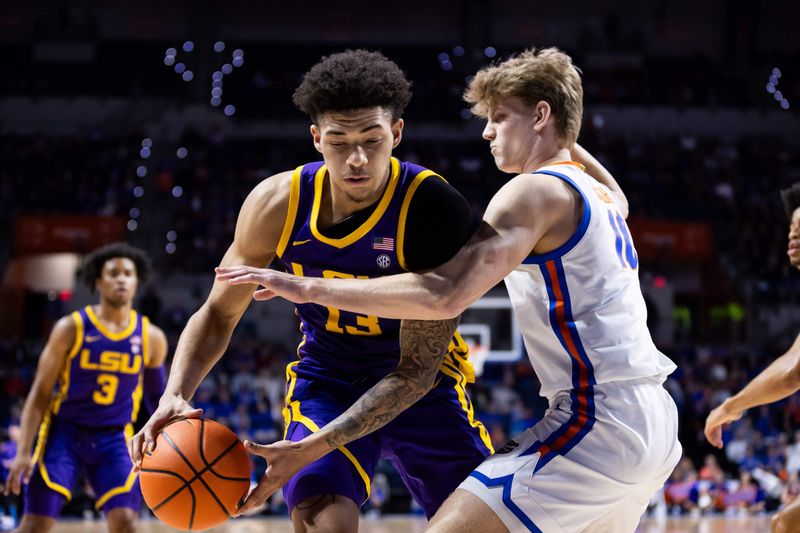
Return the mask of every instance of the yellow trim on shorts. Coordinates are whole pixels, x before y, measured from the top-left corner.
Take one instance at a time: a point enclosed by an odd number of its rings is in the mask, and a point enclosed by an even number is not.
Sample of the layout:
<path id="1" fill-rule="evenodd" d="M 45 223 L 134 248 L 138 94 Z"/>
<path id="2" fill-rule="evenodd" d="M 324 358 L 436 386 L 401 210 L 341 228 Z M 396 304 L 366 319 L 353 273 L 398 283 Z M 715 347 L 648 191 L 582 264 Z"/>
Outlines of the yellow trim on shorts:
<path id="1" fill-rule="evenodd" d="M 38 465 L 41 476 L 47 487 L 56 492 L 63 495 L 68 501 L 72 500 L 71 491 L 65 487 L 52 481 L 49 476 L 47 469 L 44 463 L 44 454 L 45 446 L 52 418 L 49 411 L 45 416 L 39 428 L 39 435 L 36 448 L 34 454 L 34 460 Z"/>
<path id="2" fill-rule="evenodd" d="M 296 218 L 299 203 L 300 189 L 300 183 L 301 173 L 303 166 L 299 166 L 293 172 L 291 178 L 288 210 L 282 231 L 276 251 L 276 255 L 280 258 L 286 250 Z"/>
<path id="3" fill-rule="evenodd" d="M 478 430 L 482 442 L 493 455 L 494 451 L 489 434 L 484 425 L 478 420 L 474 419 L 474 412 L 472 403 L 468 401 L 465 386 L 468 378 L 460 371 L 443 364 L 440 368 L 441 372 L 449 376 L 455 380 L 454 390 L 456 390 L 459 402 L 467 417 L 469 424 Z"/>
<path id="4" fill-rule="evenodd" d="M 288 384 L 286 399 L 286 406 L 283 411 L 284 419 L 286 426 L 284 433 L 285 439 L 290 422 L 294 421 L 302 424 L 313 432 L 319 431 L 319 427 L 313 420 L 301 414 L 299 400 L 293 400 L 292 396 L 297 378 L 294 368 L 300 361 L 296 361 L 287 365 L 286 369 Z M 354 455 L 344 446 L 340 446 L 336 449 L 341 452 L 352 463 L 365 485 L 366 491 L 366 497 L 369 498 L 371 490 L 371 482 L 369 477 Z"/>
<path id="5" fill-rule="evenodd" d="M 350 245 L 362 238 L 376 225 L 387 209 L 394 195 L 399 180 L 400 162 L 392 156 L 390 167 L 390 176 L 385 190 L 377 207 L 366 221 L 352 233 L 342 238 L 336 239 L 326 237 L 319 232 L 317 225 L 323 192 L 324 180 L 327 170 L 325 165 L 321 166 L 315 175 L 314 194 L 310 224 L 311 232 L 317 240 L 340 249 Z"/>
<path id="6" fill-rule="evenodd" d="M 112 341 L 118 341 L 123 340 L 132 334 L 136 327 L 137 323 L 137 314 L 135 310 L 131 310 L 128 324 L 123 331 L 116 333 L 110 331 L 101 323 L 95 314 L 91 306 L 86 306 L 86 313 L 90 321 L 97 328 L 99 332 Z"/>
<path id="7" fill-rule="evenodd" d="M 111 498 L 117 495 L 129 492 L 131 489 L 137 477 L 137 473 L 131 469 L 125 484 L 111 489 L 98 498 L 95 504 L 95 508 L 99 510 Z M 133 425 L 129 423 L 125 426 L 124 437 L 126 443 L 133 435 Z"/>
<path id="8" fill-rule="evenodd" d="M 424 170 L 417 174 L 408 188 L 402 203 L 399 218 L 397 234 L 396 253 L 400 267 L 407 271 L 408 269 L 405 261 L 404 250 L 404 241 L 407 215 L 411 200 L 417 189 L 426 178 L 433 175 L 443 179 L 446 184 L 446 180 L 431 170 Z"/>

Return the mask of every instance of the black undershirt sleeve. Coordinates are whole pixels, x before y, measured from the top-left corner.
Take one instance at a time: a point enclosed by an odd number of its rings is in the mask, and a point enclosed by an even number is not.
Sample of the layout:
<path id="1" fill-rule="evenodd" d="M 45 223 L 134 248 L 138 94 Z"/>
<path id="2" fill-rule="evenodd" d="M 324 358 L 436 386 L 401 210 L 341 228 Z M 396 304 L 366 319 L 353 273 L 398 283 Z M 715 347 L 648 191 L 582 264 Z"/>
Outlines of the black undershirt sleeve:
<path id="1" fill-rule="evenodd" d="M 403 252 L 408 270 L 417 271 L 436 267 L 448 261 L 467 243 L 475 228 L 470 205 L 462 195 L 438 176 L 430 176 L 421 183 L 411 199 L 405 225 Z"/>

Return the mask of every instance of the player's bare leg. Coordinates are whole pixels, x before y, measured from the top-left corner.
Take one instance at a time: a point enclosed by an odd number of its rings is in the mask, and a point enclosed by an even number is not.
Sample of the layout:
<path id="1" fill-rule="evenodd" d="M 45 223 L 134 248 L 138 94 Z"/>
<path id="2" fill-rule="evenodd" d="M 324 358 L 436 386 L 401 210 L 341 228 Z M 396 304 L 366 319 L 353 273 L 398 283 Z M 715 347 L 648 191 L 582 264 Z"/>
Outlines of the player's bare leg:
<path id="1" fill-rule="evenodd" d="M 134 510 L 126 507 L 119 507 L 113 509 L 107 513 L 107 520 L 109 531 L 109 533 L 135 533 L 138 517 Z"/>
<path id="2" fill-rule="evenodd" d="M 357 533 L 358 529 L 359 513 L 358 506 L 350 499 L 340 495 L 327 494 L 306 499 L 295 506 L 291 513 L 291 517 L 295 533 Z"/>
<path id="3" fill-rule="evenodd" d="M 47 516 L 31 514 L 25 514 L 22 519 L 18 528 L 14 530 L 14 533 L 45 533 L 51 530 L 57 522 L 54 518 Z"/>
<path id="4" fill-rule="evenodd" d="M 444 503 L 431 520 L 425 532 L 432 533 L 458 532 L 463 533 L 469 532 L 492 533 L 508 533 L 508 529 L 490 507 L 482 500 L 472 493 L 462 489 L 457 489 Z"/>
<path id="5" fill-rule="evenodd" d="M 771 525 L 771 533 L 789 533 L 800 530 L 800 498 L 783 509 L 772 518 Z"/>

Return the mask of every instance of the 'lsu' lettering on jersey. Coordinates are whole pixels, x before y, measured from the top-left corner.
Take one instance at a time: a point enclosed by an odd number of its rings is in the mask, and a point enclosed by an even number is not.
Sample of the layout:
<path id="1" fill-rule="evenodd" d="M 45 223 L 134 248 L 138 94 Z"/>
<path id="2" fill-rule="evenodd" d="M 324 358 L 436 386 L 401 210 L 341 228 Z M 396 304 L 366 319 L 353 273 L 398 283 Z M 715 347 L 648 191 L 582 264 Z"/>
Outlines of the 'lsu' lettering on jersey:
<path id="1" fill-rule="evenodd" d="M 149 359 L 149 320 L 132 309 L 127 329 L 115 334 L 102 325 L 90 305 L 72 314 L 77 327 L 76 339 L 60 377 L 57 392 L 52 402 L 51 413 L 58 419 L 89 427 L 123 426 L 136 420 L 141 402 L 143 373 Z"/>
<path id="2" fill-rule="evenodd" d="M 411 198 L 424 179 L 437 175 L 432 171 L 417 165 L 392 158 L 389 181 L 374 211 L 364 223 L 350 234 L 342 238 L 328 238 L 317 228 L 320 205 L 327 170 L 323 162 L 310 163 L 297 168 L 292 176 L 289 211 L 278 248 L 277 254 L 286 271 L 297 275 L 330 278 L 367 278 L 404 272 L 406 268 L 403 252 L 405 223 Z M 329 375 L 383 376 L 394 368 L 399 360 L 399 337 L 400 321 L 358 314 L 312 303 L 296 305 L 296 312 L 301 321 L 303 340 L 298 348 L 303 367 Z M 474 372 L 467 360 L 468 348 L 457 332 L 444 363 L 464 373 L 470 381 L 474 379 Z"/>

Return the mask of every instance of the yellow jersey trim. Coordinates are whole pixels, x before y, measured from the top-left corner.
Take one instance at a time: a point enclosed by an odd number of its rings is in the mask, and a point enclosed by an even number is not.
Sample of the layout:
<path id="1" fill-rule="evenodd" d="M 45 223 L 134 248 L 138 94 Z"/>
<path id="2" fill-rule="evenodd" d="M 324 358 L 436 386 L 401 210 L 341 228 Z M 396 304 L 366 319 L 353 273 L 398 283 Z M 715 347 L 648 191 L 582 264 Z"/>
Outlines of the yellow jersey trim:
<path id="1" fill-rule="evenodd" d="M 317 240 L 338 248 L 343 248 L 352 244 L 364 236 L 373 228 L 383 215 L 388 207 L 394 194 L 399 179 L 400 163 L 394 156 L 391 160 L 389 182 L 377 207 L 367 220 L 353 232 L 345 237 L 337 239 L 326 237 L 319 232 L 317 225 L 325 179 L 327 172 L 326 166 L 322 164 L 315 176 L 314 195 L 310 226 L 312 233 Z"/>
<path id="2" fill-rule="evenodd" d="M 68 393 L 70 382 L 71 362 L 78 353 L 83 344 L 85 328 L 83 320 L 79 312 L 75 311 L 72 316 L 76 326 L 76 339 L 69 353 L 64 367 L 61 372 L 59 392 L 52 402 L 49 411 L 54 414 L 58 413 L 62 404 Z"/>
<path id="3" fill-rule="evenodd" d="M 457 394 L 458 399 L 470 425 L 478 430 L 480 438 L 492 455 L 494 451 L 489 434 L 484 425 L 478 420 L 474 419 L 474 411 L 472 403 L 468 400 L 465 385 L 467 378 L 463 373 L 447 365 L 442 365 L 439 370 L 455 380 L 454 388 Z"/>
<path id="4" fill-rule="evenodd" d="M 142 315 L 142 350 L 144 363 L 138 377 L 137 385 L 131 395 L 132 403 L 131 422 L 136 423 L 141 406 L 143 395 L 143 382 L 145 369 L 148 368 L 150 357 L 149 327 L 150 325 L 149 318 Z"/>
<path id="5" fill-rule="evenodd" d="M 398 227 L 396 252 L 399 264 L 403 270 L 408 270 L 405 260 L 404 253 L 404 244 L 405 230 L 408 211 L 412 197 L 424 179 L 432 175 L 439 176 L 431 170 L 424 170 L 416 175 L 407 190 L 400 211 Z"/>
<path id="6" fill-rule="evenodd" d="M 297 378 L 294 368 L 300 361 L 295 361 L 286 366 L 287 379 L 289 384 L 287 391 L 286 402 L 286 406 L 283 413 L 286 426 L 285 432 L 288 431 L 289 423 L 293 421 L 300 423 L 313 432 L 319 431 L 319 426 L 312 420 L 301 413 L 300 408 L 300 401 L 294 400 L 292 396 Z M 337 448 L 353 465 L 365 485 L 367 499 L 371 491 L 371 482 L 369 477 L 354 455 L 343 445 Z"/>
<path id="7" fill-rule="evenodd" d="M 111 498 L 117 495 L 129 492 L 131 489 L 137 477 L 137 473 L 131 470 L 124 485 L 112 488 L 98 498 L 95 504 L 95 509 L 101 509 L 104 504 Z M 133 428 L 132 424 L 126 424 L 124 432 L 124 438 L 126 442 L 133 436 Z"/>
<path id="8" fill-rule="evenodd" d="M 131 310 L 128 324 L 123 331 L 116 333 L 112 332 L 103 325 L 95 314 L 91 306 L 87 306 L 86 311 L 88 318 L 97 329 L 101 333 L 111 341 L 118 341 L 123 340 L 132 334 L 136 327 L 137 311 Z"/>
<path id="9" fill-rule="evenodd" d="M 285 251 L 295 222 L 299 203 L 301 173 L 303 166 L 299 166 L 293 172 L 291 177 L 289 205 L 285 221 L 276 251 L 276 254 L 280 259 Z"/>

